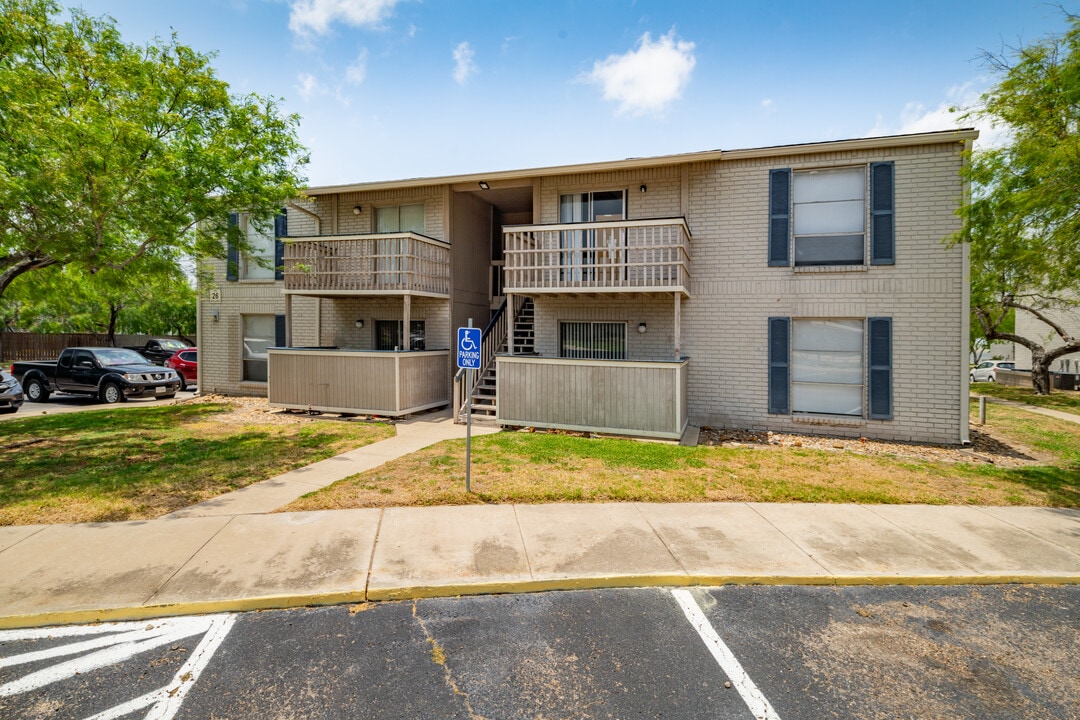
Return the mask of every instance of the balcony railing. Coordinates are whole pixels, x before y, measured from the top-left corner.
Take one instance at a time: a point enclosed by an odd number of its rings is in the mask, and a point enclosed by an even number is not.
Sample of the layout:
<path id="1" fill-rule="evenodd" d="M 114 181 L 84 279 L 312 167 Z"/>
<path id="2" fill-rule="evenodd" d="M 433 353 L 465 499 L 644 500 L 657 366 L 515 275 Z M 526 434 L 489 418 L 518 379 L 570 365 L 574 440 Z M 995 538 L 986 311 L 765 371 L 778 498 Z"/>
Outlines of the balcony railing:
<path id="1" fill-rule="evenodd" d="M 361 413 L 398 416 L 449 404 L 449 350 L 398 352 L 298 348 L 273 348 L 268 351 L 268 400 L 272 407 L 330 412 Z"/>
<path id="2" fill-rule="evenodd" d="M 409 294 L 448 298 L 450 285 L 450 249 L 447 243 L 410 232 L 401 233 L 347 236 L 291 238 L 285 245 L 284 264 L 285 291 L 300 294 Z"/>
<path id="3" fill-rule="evenodd" d="M 505 227 L 503 232 L 504 254 L 504 293 L 570 292 L 575 291 L 600 292 L 679 292 L 689 296 L 689 229 L 682 218 Z"/>
<path id="4" fill-rule="evenodd" d="M 627 361 L 550 358 L 497 355 L 497 422 L 503 425 L 555 428 L 674 439 L 680 438 L 687 425 L 687 375 L 689 360 L 685 358 L 677 361 Z"/>

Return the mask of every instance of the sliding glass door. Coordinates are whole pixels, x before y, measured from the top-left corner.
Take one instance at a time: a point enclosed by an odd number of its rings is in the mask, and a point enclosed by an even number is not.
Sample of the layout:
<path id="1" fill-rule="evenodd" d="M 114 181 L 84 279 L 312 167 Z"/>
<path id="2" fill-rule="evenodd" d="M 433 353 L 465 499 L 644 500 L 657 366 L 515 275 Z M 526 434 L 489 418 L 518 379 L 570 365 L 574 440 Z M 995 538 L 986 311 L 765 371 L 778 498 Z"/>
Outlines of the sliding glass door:
<path id="1" fill-rule="evenodd" d="M 604 230 L 585 229 L 581 230 L 565 230 L 560 233 L 561 265 L 562 281 L 594 280 L 598 247 L 604 250 L 618 248 L 626 244 L 621 229 Z M 565 224 L 624 220 L 626 215 L 625 190 L 565 194 L 560 196 L 560 223 Z"/>

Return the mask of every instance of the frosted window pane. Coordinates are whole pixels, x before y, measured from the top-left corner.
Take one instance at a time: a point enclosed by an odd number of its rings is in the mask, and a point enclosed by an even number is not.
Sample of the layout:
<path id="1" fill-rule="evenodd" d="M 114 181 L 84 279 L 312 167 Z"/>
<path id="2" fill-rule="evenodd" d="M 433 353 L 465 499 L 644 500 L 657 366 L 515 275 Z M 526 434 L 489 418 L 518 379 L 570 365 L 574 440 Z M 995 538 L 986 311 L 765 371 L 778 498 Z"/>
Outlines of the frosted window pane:
<path id="1" fill-rule="evenodd" d="M 253 221 L 248 220 L 246 227 L 246 238 L 251 248 L 242 257 L 240 276 L 244 279 L 275 279 L 275 270 L 273 266 L 275 243 L 273 222 L 262 225 L 258 225 Z M 260 260 L 265 266 L 259 265 Z"/>
<path id="2" fill-rule="evenodd" d="M 810 351 L 792 351 L 792 380 L 798 382 L 861 384 L 863 379 L 862 354 L 858 352 L 853 353 Z"/>
<path id="3" fill-rule="evenodd" d="M 865 203 L 861 200 L 850 200 L 824 203 L 796 204 L 794 208 L 795 216 L 794 231 L 796 235 L 818 235 L 863 232 L 865 223 Z"/>
<path id="4" fill-rule="evenodd" d="M 807 412 L 829 414 L 862 416 L 862 386 L 804 384 L 792 383 L 792 407 L 794 412 Z"/>
<path id="5" fill-rule="evenodd" d="M 841 200 L 857 200 L 862 201 L 865 197 L 865 171 L 861 168 L 841 171 L 823 171 L 795 173 L 794 178 L 793 198 L 795 203 L 822 202 Z"/>
<path id="6" fill-rule="evenodd" d="M 585 222 L 588 208 L 588 200 L 586 194 L 567 194 L 560 197 L 560 223 Z"/>
<path id="7" fill-rule="evenodd" d="M 383 233 L 398 232 L 400 228 L 399 221 L 399 208 L 396 206 L 390 207 L 376 208 L 375 214 L 376 224 L 376 233 Z"/>
<path id="8" fill-rule="evenodd" d="M 862 320 L 844 319 L 829 319 L 825 320 L 795 320 L 793 324 L 792 349 L 796 351 L 803 350 L 847 351 L 861 352 L 863 345 L 863 324 Z"/>
<path id="9" fill-rule="evenodd" d="M 400 207 L 400 231 L 404 232 L 409 231 L 424 235 L 425 229 L 425 216 L 423 204 L 415 204 L 413 205 L 404 205 Z"/>
<path id="10" fill-rule="evenodd" d="M 864 261 L 864 235 L 844 235 L 842 236 L 812 236 L 796 237 L 794 242 L 795 254 L 795 265 L 861 265 Z"/>

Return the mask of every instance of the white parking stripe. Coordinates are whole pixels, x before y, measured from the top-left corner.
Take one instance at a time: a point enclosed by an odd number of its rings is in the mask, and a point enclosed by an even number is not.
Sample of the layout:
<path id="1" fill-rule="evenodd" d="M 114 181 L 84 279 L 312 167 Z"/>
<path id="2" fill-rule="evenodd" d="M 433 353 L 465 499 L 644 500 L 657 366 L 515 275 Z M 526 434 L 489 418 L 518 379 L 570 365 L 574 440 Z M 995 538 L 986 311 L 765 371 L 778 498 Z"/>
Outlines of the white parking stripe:
<path id="1" fill-rule="evenodd" d="M 709 650 L 757 720 L 780 720 L 779 716 L 714 629 L 689 590 L 677 589 L 671 591 L 690 623 L 695 629 Z"/>

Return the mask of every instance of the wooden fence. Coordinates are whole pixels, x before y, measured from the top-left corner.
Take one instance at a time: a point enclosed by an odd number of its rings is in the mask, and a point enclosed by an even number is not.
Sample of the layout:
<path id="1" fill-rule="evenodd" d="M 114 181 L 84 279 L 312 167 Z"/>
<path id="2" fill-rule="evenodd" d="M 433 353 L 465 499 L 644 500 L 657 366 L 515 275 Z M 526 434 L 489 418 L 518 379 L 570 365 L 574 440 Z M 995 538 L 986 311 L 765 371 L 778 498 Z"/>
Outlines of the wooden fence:
<path id="1" fill-rule="evenodd" d="M 0 362 L 7 363 L 22 361 L 51 360 L 56 359 L 64 348 L 81 346 L 86 347 L 110 347 L 107 333 L 55 333 L 49 334 L 10 332 L 0 332 Z M 173 336 L 153 336 L 142 334 L 117 334 L 115 338 L 115 346 L 141 346 L 151 337 L 175 337 Z M 188 341 L 185 337 L 176 339 Z"/>

